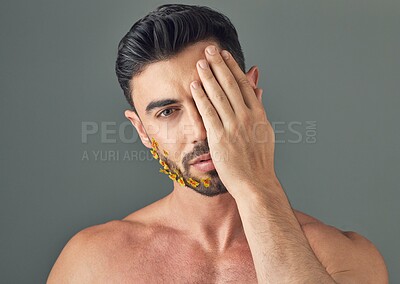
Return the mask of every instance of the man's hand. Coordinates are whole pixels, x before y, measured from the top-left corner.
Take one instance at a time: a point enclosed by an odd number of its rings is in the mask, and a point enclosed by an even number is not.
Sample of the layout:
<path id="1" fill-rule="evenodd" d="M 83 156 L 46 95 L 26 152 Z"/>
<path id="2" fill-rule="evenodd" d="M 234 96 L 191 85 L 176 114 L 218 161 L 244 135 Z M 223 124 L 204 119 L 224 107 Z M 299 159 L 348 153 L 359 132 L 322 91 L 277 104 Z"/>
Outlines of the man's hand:
<path id="1" fill-rule="evenodd" d="M 200 86 L 191 88 L 195 102 L 205 125 L 212 159 L 221 180 L 236 201 L 248 243 L 252 254 L 259 283 L 387 283 L 387 272 L 383 259 L 375 247 L 363 237 L 353 233 L 351 240 L 332 227 L 320 223 L 302 226 L 294 214 L 286 195 L 275 174 L 274 167 L 274 133 L 261 102 L 262 89 L 254 88 L 232 57 L 223 58 L 216 49 L 213 56 L 205 52 L 207 60 L 199 60 L 203 63 L 209 62 L 204 69 L 196 64 L 205 93 Z"/>
<path id="2" fill-rule="evenodd" d="M 335 283 L 318 261 L 304 235 L 285 194 L 276 177 L 274 169 L 274 133 L 261 102 L 261 92 L 252 88 L 251 84 L 231 55 L 223 58 L 214 46 L 208 46 L 205 53 L 207 60 L 200 60 L 197 64 L 197 69 L 205 91 L 198 85 L 192 83 L 192 94 L 207 131 L 207 137 L 213 162 L 220 178 L 232 196 L 235 198 L 254 262 L 258 281 L 262 283 Z M 300 276 L 299 272 L 305 268 L 307 268 Z M 215 51 L 209 54 L 210 49 Z"/>
<path id="3" fill-rule="evenodd" d="M 215 46 L 208 46 L 205 52 L 207 60 L 202 59 L 197 64 L 197 68 L 204 90 L 200 87 L 199 82 L 192 82 L 191 86 L 192 94 L 205 126 L 212 159 L 219 176 L 224 185 L 235 199 L 242 194 L 249 194 L 244 189 L 261 189 L 277 183 L 274 167 L 274 149 L 275 139 L 273 130 L 269 122 L 261 100 L 262 90 L 258 88 L 254 88 L 229 52 L 219 52 Z"/>

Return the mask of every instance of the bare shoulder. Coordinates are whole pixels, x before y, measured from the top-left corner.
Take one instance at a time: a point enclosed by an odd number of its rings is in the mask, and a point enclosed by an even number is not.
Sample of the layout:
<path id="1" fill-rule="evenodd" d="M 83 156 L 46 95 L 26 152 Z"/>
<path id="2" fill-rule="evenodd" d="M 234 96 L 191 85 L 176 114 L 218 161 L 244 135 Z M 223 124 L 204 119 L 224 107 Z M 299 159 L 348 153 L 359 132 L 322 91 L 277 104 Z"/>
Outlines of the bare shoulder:
<path id="1" fill-rule="evenodd" d="M 106 223 L 93 226 L 84 229 L 80 231 L 71 238 L 64 247 L 52 268 L 46 283 L 93 283 L 95 275 L 97 280 L 101 272 L 106 267 L 110 265 L 110 255 L 115 255 L 120 251 L 126 250 L 129 245 L 132 252 L 135 246 L 146 233 L 147 228 L 142 224 L 135 222 L 129 222 L 121 220 L 114 220 Z"/>
<path id="2" fill-rule="evenodd" d="M 337 283 L 388 283 L 388 274 L 384 259 L 380 252 L 370 240 L 358 233 L 353 231 L 343 231 L 333 226 L 326 224 L 315 218 L 298 211 L 294 213 L 298 219 L 302 229 L 314 253 L 327 271 Z"/>
<path id="3" fill-rule="evenodd" d="M 67 243 L 54 264 L 46 283 L 98 283 L 98 279 L 105 279 L 110 280 L 110 275 L 124 277 L 123 272 L 128 270 L 133 271 L 142 270 L 141 260 L 146 259 L 149 252 L 149 247 L 154 246 L 154 240 L 159 236 L 163 236 L 164 221 L 162 208 L 163 198 L 132 213 L 121 220 L 114 220 L 101 224 L 89 227 L 82 230 L 73 236 Z M 113 282 L 120 282 L 118 278 Z"/>

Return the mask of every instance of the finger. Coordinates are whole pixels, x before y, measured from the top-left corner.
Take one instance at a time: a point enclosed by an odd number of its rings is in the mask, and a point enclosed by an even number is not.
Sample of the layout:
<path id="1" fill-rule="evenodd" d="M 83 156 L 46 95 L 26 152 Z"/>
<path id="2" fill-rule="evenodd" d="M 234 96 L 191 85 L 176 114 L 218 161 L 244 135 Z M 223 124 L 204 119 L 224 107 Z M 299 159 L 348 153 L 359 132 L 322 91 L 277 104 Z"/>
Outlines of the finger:
<path id="1" fill-rule="evenodd" d="M 196 65 L 197 66 L 197 70 L 205 90 L 205 92 L 218 114 L 221 119 L 223 125 L 227 124 L 234 119 L 234 112 L 230 104 L 229 100 L 219 84 L 211 70 L 209 65 L 205 59 L 200 59 Z"/>
<path id="2" fill-rule="evenodd" d="M 246 104 L 250 109 L 253 109 L 260 106 L 259 102 L 256 97 L 253 89 L 245 74 L 243 72 L 237 63 L 229 52 L 225 50 L 224 49 L 221 53 L 222 57 L 223 57 L 226 64 L 229 68 L 238 83 L 238 85 L 241 91 L 241 93 Z"/>
<path id="3" fill-rule="evenodd" d="M 207 60 L 210 64 L 213 73 L 215 77 L 222 89 L 226 95 L 235 113 L 242 109 L 246 105 L 237 82 L 234 76 L 229 68 L 226 64 L 220 53 L 216 47 L 212 45 L 207 47 L 205 52 Z"/>
<path id="4" fill-rule="evenodd" d="M 262 102 L 262 99 L 263 89 L 259 88 L 257 88 L 254 90 L 258 101 L 259 101 L 263 109 L 266 116 L 267 117 L 266 109 L 265 108 Z"/>
<path id="5" fill-rule="evenodd" d="M 223 125 L 219 116 L 217 112 L 207 96 L 201 87 L 200 82 L 194 81 L 190 84 L 192 96 L 194 100 L 198 110 L 202 118 L 205 127 L 207 131 L 213 129 L 218 132 L 223 129 Z"/>

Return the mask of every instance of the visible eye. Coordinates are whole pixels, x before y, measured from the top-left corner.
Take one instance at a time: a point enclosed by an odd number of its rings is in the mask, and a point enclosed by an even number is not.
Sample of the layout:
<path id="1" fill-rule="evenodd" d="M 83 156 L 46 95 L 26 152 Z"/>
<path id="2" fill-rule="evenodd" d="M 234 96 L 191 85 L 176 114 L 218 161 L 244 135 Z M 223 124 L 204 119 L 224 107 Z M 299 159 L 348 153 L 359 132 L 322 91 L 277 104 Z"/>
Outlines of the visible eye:
<path id="1" fill-rule="evenodd" d="M 169 108 L 165 109 L 158 114 L 157 117 L 167 117 L 173 114 L 177 109 L 173 108 Z"/>

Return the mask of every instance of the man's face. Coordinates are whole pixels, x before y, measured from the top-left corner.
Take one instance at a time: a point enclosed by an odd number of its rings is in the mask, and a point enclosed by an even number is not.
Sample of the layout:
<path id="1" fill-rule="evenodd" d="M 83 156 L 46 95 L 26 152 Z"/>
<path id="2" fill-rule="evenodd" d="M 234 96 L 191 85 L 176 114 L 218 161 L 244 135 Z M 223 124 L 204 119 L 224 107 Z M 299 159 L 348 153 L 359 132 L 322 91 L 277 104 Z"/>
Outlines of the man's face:
<path id="1" fill-rule="evenodd" d="M 165 162 L 171 172 L 178 172 L 186 182 L 189 178 L 199 182 L 198 186 L 185 182 L 188 187 L 205 196 L 213 196 L 227 192 L 216 171 L 213 167 L 204 168 L 192 164 L 193 160 L 204 154 L 210 153 L 207 141 L 207 133 L 190 91 L 190 83 L 195 80 L 201 81 L 196 69 L 196 62 L 200 59 L 205 58 L 204 51 L 205 47 L 211 44 L 219 46 L 215 41 L 203 41 L 186 48 L 174 58 L 148 65 L 143 72 L 132 79 L 133 100 L 140 119 L 131 111 L 124 113 L 130 119 L 136 128 L 145 146 L 152 148 L 152 139 L 157 142 L 158 146 L 156 150 L 160 159 Z M 207 188 L 201 180 L 209 178 L 209 185 Z"/>

